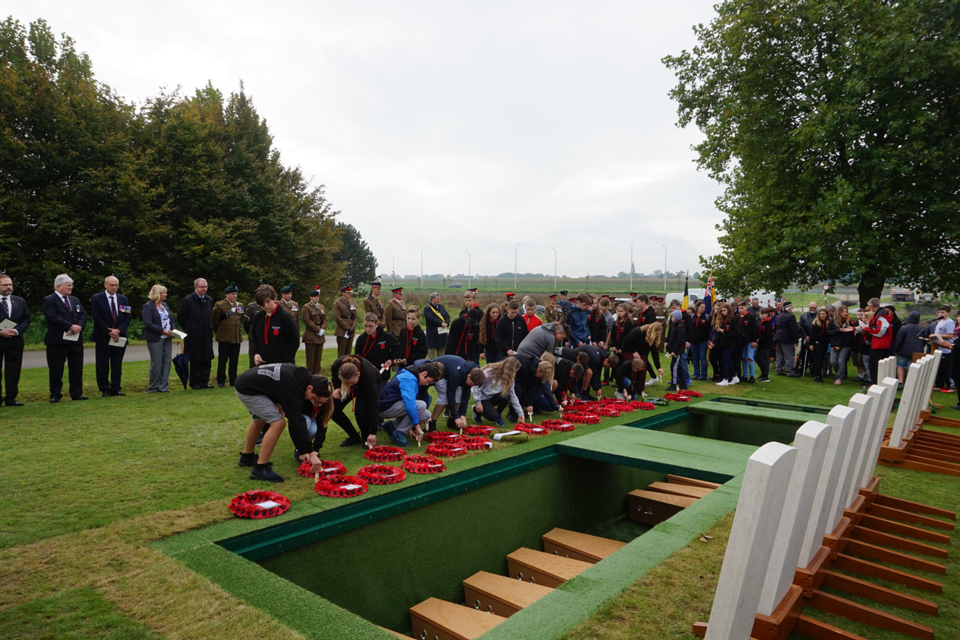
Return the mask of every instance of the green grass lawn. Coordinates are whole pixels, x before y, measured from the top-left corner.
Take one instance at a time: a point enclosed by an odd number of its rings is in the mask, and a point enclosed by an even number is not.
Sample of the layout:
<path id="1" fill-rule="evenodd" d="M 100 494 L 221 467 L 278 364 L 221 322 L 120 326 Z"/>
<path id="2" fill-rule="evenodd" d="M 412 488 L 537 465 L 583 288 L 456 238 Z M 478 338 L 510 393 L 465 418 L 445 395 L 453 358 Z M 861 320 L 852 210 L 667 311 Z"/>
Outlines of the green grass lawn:
<path id="1" fill-rule="evenodd" d="M 234 494 L 258 487 L 236 463 L 249 418 L 230 388 L 195 391 L 171 384 L 170 394 L 145 394 L 148 362 L 124 365 L 124 398 L 99 398 L 92 363 L 84 368 L 86 402 L 47 403 L 47 370 L 25 370 L 21 384 L 23 408 L 0 407 L 0 433 L 6 465 L 0 479 L 0 495 L 7 506 L 0 518 L 0 636 L 18 638 L 244 638 L 251 625 L 275 638 L 302 637 L 151 548 L 151 543 L 167 536 L 232 518 L 226 507 Z M 727 523 L 719 523 L 709 544 L 696 542 L 674 559 L 691 584 L 658 570 L 605 608 L 569 637 L 690 637 L 688 619 L 702 619 L 709 610 Z M 720 388 L 705 382 L 694 386 L 703 392 L 803 405 L 830 406 L 848 401 L 859 385 L 816 384 L 810 379 L 775 379 L 770 383 Z M 953 509 L 960 494 L 960 479 L 883 468 L 883 487 L 887 493 Z M 284 435 L 274 455 L 275 468 L 288 482 L 272 487 L 295 501 L 316 498 L 310 482 L 296 477 L 291 442 Z M 332 425 L 321 458 L 341 460 L 352 470 L 365 463 L 358 448 L 337 447 L 344 434 Z M 959 629 L 956 595 L 960 585 L 953 570 L 938 623 Z M 654 631 L 646 625 L 672 602 L 677 626 Z M 578 428 L 574 434 L 552 434 L 553 441 L 628 421 L 625 417 Z M 451 471 L 483 463 L 483 454 L 448 462 Z M 495 458 L 539 444 L 498 444 Z M 700 608 L 675 605 L 695 595 Z M 663 384 L 648 389 L 653 396 L 663 392 Z"/>

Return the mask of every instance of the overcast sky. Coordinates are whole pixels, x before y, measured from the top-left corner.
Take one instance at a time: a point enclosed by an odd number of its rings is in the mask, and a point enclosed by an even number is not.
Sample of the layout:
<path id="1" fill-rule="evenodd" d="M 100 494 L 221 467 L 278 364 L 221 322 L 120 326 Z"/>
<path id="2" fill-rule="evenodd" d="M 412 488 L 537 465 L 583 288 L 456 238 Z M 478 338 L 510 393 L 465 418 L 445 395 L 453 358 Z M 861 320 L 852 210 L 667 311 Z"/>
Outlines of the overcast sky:
<path id="1" fill-rule="evenodd" d="M 713 20 L 712 0 L 577 2 L 283 2 L 66 2 L 13 0 L 3 12 L 25 23 L 44 17 L 55 33 L 68 33 L 92 59 L 96 76 L 130 101 L 141 102 L 165 87 L 189 93 L 209 82 L 226 94 L 237 90 L 241 81 L 269 126 L 286 165 L 299 165 L 314 184 L 322 184 L 340 219 L 357 227 L 379 260 L 379 272 L 390 272 L 394 253 L 397 274 L 419 274 L 422 247 L 424 273 L 466 273 L 470 250 L 473 273 L 490 274 L 513 270 L 517 243 L 518 271 L 553 273 L 556 247 L 560 275 L 628 273 L 631 239 L 637 273 L 663 269 L 666 244 L 668 270 L 699 269 L 697 257 L 717 252 L 715 225 L 722 219 L 713 204 L 721 189 L 694 166 L 691 146 L 701 138 L 696 128 L 677 129 L 676 105 L 667 95 L 676 80 L 659 60 L 695 45 L 691 26 Z"/>

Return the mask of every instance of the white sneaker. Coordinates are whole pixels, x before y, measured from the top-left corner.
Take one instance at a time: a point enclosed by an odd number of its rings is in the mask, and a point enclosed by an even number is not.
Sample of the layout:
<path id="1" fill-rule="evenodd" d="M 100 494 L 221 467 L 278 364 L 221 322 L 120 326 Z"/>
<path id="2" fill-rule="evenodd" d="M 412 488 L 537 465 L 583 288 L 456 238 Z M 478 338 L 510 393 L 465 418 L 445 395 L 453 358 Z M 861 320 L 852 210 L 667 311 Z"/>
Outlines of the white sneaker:
<path id="1" fill-rule="evenodd" d="M 650 385 L 658 383 L 660 381 L 659 378 L 653 378 L 646 384 Z"/>
<path id="2" fill-rule="evenodd" d="M 730 383 L 726 380 L 725 379 L 721 381 L 717 383 L 716 382 L 716 386 L 728 386 Z"/>
<path id="3" fill-rule="evenodd" d="M 616 392 L 615 397 L 619 400 L 624 400 L 624 395 L 620 392 Z"/>
<path id="4" fill-rule="evenodd" d="M 734 385 L 739 383 L 740 381 L 741 380 L 737 377 L 734 377 L 729 383 L 729 385 Z"/>

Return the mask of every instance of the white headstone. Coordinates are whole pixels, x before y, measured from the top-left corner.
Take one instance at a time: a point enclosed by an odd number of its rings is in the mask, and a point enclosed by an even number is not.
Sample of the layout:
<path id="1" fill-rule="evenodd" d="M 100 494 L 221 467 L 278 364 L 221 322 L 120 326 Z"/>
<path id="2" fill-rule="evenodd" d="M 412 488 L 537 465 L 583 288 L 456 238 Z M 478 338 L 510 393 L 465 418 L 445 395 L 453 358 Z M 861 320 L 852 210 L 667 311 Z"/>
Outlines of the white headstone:
<path id="1" fill-rule="evenodd" d="M 862 455 L 862 450 L 865 432 L 875 410 L 875 399 L 868 395 L 858 393 L 851 397 L 849 405 L 857 410 L 857 416 L 855 421 L 847 454 L 842 466 L 838 489 L 833 506 L 833 516 L 831 522 L 831 527 L 835 527 L 842 517 L 844 509 L 849 506 L 848 498 L 852 485 L 859 481 L 857 462 Z"/>
<path id="2" fill-rule="evenodd" d="M 896 358 L 892 356 L 879 360 L 878 367 L 878 377 L 880 381 L 887 377 L 896 377 Z"/>
<path id="3" fill-rule="evenodd" d="M 792 585 L 805 533 L 825 456 L 832 430 L 828 424 L 809 420 L 797 430 L 793 445 L 798 451 L 785 501 L 782 506 L 783 510 L 763 585 L 758 612 L 765 615 L 771 615 Z"/>
<path id="4" fill-rule="evenodd" d="M 778 527 L 797 452 L 795 448 L 775 442 L 770 442 L 760 448 L 748 459 L 735 517 L 721 570 L 705 638 L 709 640 L 747 640 L 751 635 L 765 573 Z"/>
<path id="5" fill-rule="evenodd" d="M 910 365 L 905 373 L 906 377 L 903 391 L 889 442 L 889 446 L 896 448 L 901 446 L 903 439 L 915 418 L 914 410 L 918 406 L 917 399 L 922 394 L 921 385 L 925 366 L 919 361 Z"/>
<path id="6" fill-rule="evenodd" d="M 937 374 L 937 366 L 935 363 L 939 362 L 940 356 L 927 354 L 917 362 L 922 365 L 922 370 L 919 380 L 919 388 L 913 399 L 910 416 L 907 420 L 906 430 L 904 433 L 904 437 L 914 430 L 920 417 L 921 412 L 929 406 L 930 398 Z"/>
<path id="7" fill-rule="evenodd" d="M 832 519 L 834 502 L 838 490 L 843 461 L 846 457 L 857 414 L 856 408 L 837 405 L 829 413 L 825 422 L 832 427 L 831 438 L 825 454 L 811 510 L 810 518 L 807 523 L 798 566 L 807 567 L 822 544 L 824 535 L 832 531 L 836 524 Z"/>
<path id="8" fill-rule="evenodd" d="M 943 354 L 944 353 L 938 350 L 932 355 L 933 360 L 929 377 L 929 386 L 925 388 L 925 395 L 922 399 L 922 405 L 921 410 L 926 409 L 929 405 L 931 400 L 936 374 L 939 368 Z"/>
<path id="9" fill-rule="evenodd" d="M 887 377 L 882 379 L 880 386 L 887 390 L 883 393 L 880 402 L 880 407 L 877 411 L 875 422 L 875 430 L 870 450 L 866 454 L 865 462 L 862 468 L 859 484 L 860 488 L 865 488 L 874 476 L 880 450 L 891 413 L 893 404 L 898 386 L 898 382 L 896 378 Z"/>

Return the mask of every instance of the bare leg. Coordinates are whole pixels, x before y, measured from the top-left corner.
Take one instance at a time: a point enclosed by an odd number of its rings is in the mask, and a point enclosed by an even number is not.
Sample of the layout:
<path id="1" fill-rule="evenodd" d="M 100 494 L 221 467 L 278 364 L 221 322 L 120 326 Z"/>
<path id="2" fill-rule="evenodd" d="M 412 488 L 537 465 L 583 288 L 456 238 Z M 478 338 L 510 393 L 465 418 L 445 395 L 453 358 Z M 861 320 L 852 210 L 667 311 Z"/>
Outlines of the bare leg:
<path id="1" fill-rule="evenodd" d="M 904 382 L 904 368 L 902 367 L 897 367 L 897 376 L 899 383 L 903 384 Z"/>
<path id="2" fill-rule="evenodd" d="M 254 453 L 256 443 L 267 421 L 261 420 L 253 420 L 248 428 L 245 439 L 244 454 L 250 454 Z"/>
<path id="3" fill-rule="evenodd" d="M 592 380 L 593 370 L 588 368 L 584 372 L 582 389 L 585 393 L 589 389 L 591 378 Z"/>
<path id="4" fill-rule="evenodd" d="M 270 424 L 270 428 L 264 436 L 262 441 L 258 463 L 263 464 L 267 463 L 285 427 L 286 423 L 285 418 L 281 419 Z"/>
<path id="5" fill-rule="evenodd" d="M 431 420 L 436 421 L 446 407 L 446 405 L 437 404 L 434 408 L 431 415 Z"/>

